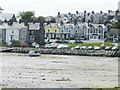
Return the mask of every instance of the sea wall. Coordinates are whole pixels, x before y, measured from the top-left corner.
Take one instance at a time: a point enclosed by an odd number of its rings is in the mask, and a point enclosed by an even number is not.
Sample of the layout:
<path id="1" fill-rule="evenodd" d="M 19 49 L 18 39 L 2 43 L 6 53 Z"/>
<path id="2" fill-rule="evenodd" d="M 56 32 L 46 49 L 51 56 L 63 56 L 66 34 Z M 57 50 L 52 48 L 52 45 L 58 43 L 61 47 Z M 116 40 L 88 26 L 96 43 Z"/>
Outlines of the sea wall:
<path id="1" fill-rule="evenodd" d="M 120 57 L 120 50 L 87 50 L 75 49 L 71 50 L 73 49 L 50 49 L 40 48 L 36 49 L 32 48 L 14 48 L 13 52 L 22 53 L 27 53 L 32 50 L 36 50 L 40 52 L 42 54 L 50 54 L 65 55 L 74 55 L 89 56 L 103 56 L 116 57 Z"/>

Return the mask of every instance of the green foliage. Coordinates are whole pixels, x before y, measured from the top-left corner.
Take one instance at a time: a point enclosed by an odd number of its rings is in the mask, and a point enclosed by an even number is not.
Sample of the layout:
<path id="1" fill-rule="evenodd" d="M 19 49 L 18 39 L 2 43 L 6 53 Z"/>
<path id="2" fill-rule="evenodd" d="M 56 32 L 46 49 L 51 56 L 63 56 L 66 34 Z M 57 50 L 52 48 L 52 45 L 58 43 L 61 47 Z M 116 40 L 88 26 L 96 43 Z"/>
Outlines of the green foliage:
<path id="1" fill-rule="evenodd" d="M 2 40 L 0 40 L 0 46 L 2 46 Z"/>
<path id="2" fill-rule="evenodd" d="M 71 47 L 80 46 L 101 46 L 102 43 L 85 43 L 79 44 L 81 43 L 76 43 L 70 44 L 72 43 L 65 43 Z M 108 43 L 104 43 L 104 46 L 114 46 L 112 44 Z"/>
<path id="3" fill-rule="evenodd" d="M 58 37 L 54 38 L 59 40 L 61 38 Z"/>
<path id="4" fill-rule="evenodd" d="M 35 17 L 33 21 L 35 23 L 44 23 L 45 22 L 45 18 L 42 16 L 38 16 L 40 17 Z"/>
<path id="5" fill-rule="evenodd" d="M 0 46 L 5 46 L 5 41 L 4 40 L 0 40 Z"/>
<path id="6" fill-rule="evenodd" d="M 67 38 L 65 39 L 67 40 L 75 40 L 75 37 L 69 37 Z"/>
<path id="7" fill-rule="evenodd" d="M 55 18 L 53 16 L 50 21 L 50 23 L 55 23 Z"/>
<path id="8" fill-rule="evenodd" d="M 21 45 L 20 41 L 16 40 L 13 40 L 11 46 L 16 47 L 20 47 Z"/>
<path id="9" fill-rule="evenodd" d="M 120 29 L 120 22 L 113 24 L 112 28 L 115 29 Z"/>
<path id="10" fill-rule="evenodd" d="M 118 47 L 120 50 L 120 45 Z"/>
<path id="11" fill-rule="evenodd" d="M 32 11 L 24 11 L 26 12 L 22 11 L 24 12 L 20 12 L 18 17 L 20 17 L 20 20 L 24 22 L 33 22 L 33 20 L 35 13 Z"/>

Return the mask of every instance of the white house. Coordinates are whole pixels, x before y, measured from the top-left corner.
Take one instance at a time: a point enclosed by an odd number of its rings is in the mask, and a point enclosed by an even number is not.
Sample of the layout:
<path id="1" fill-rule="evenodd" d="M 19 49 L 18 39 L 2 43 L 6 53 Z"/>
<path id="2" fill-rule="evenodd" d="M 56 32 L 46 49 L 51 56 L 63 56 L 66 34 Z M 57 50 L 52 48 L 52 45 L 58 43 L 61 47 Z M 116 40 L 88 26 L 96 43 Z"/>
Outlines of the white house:
<path id="1" fill-rule="evenodd" d="M 105 24 L 87 24 L 89 25 L 85 25 L 84 28 L 84 37 L 88 40 L 102 40 L 100 41 L 104 40 L 105 36 L 104 35 L 105 31 L 107 31 L 107 27 L 105 26 L 103 25 Z"/>
<path id="2" fill-rule="evenodd" d="M 6 29 L 6 41 L 9 46 L 11 44 L 13 40 L 19 40 L 19 30 L 15 29 L 17 30 L 13 29 Z"/>
<path id="3" fill-rule="evenodd" d="M 11 25 L 7 25 L 6 23 L 6 30 L 5 28 L 6 32 L 5 42 L 9 45 L 11 44 L 13 40 L 18 40 L 18 42 L 21 38 L 20 33 L 21 30 L 25 28 L 25 31 L 27 29 L 26 26 L 25 27 L 23 23 L 20 24 L 16 22 L 12 22 L 14 23 Z M 26 34 L 27 33 L 22 33 L 25 34 L 24 36 L 26 36 Z M 23 37 L 22 36 L 22 38 L 23 38 Z M 25 40 L 25 39 L 24 38 L 24 40 Z"/>

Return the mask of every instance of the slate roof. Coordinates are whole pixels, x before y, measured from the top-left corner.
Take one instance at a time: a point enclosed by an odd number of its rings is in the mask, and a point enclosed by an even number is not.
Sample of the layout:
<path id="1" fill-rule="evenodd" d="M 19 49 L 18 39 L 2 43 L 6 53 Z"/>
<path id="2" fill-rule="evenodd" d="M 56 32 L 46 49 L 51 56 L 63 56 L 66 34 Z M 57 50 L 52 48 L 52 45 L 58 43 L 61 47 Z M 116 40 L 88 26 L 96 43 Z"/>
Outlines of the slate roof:
<path id="1" fill-rule="evenodd" d="M 109 31 L 108 34 L 116 34 L 120 35 L 120 29 L 113 29 Z"/>
<path id="2" fill-rule="evenodd" d="M 4 21 L 6 18 L 6 20 L 10 20 L 13 16 L 13 14 L 11 13 L 0 13 L 0 20 Z"/>
<path id="3" fill-rule="evenodd" d="M 8 23 L 2 23 L 4 24 L 0 25 L 0 29 L 9 29 L 7 30 L 11 29 L 15 30 L 19 30 L 23 28 L 27 28 L 28 27 L 24 26 L 24 23 L 21 23 L 21 24 L 17 22 L 13 22 L 13 24 L 11 25 L 6 24 Z"/>
<path id="4" fill-rule="evenodd" d="M 40 28 L 40 24 L 38 23 L 32 24 L 34 23 L 29 23 L 29 30 L 39 30 Z"/>

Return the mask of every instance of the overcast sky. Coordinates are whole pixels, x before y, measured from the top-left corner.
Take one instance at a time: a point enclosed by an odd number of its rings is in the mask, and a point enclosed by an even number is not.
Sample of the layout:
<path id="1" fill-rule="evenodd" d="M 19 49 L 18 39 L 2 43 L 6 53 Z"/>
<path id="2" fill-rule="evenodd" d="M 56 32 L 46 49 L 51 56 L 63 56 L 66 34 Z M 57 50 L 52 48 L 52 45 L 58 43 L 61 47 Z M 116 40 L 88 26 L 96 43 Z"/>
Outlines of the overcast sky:
<path id="1" fill-rule="evenodd" d="M 38 16 L 56 16 L 57 14 L 57 12 L 65 13 L 72 12 L 70 13 L 75 13 L 76 11 L 83 12 L 85 9 L 88 13 L 89 12 L 93 11 L 98 12 L 102 11 L 107 12 L 109 10 L 117 10 L 118 8 L 118 1 L 120 1 L 120 0 L 0 0 L 0 6 L 4 9 L 3 13 L 13 13 L 17 14 L 22 11 L 35 11 L 35 15 Z"/>

